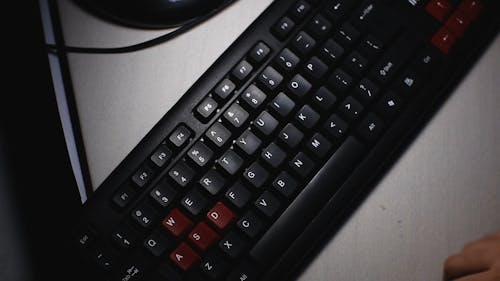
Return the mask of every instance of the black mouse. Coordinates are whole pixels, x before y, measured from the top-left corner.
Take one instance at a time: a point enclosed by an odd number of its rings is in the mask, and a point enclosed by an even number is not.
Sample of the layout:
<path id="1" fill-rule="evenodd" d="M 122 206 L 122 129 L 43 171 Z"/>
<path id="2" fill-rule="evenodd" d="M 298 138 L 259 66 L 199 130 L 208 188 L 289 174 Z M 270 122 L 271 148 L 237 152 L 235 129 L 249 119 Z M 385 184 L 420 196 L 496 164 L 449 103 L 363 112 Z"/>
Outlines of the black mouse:
<path id="1" fill-rule="evenodd" d="M 100 16 L 116 22 L 130 26 L 142 28 L 165 28 L 179 26 L 194 20 L 219 8 L 224 4 L 232 0 L 77 0 L 78 3 L 94 12 Z"/>

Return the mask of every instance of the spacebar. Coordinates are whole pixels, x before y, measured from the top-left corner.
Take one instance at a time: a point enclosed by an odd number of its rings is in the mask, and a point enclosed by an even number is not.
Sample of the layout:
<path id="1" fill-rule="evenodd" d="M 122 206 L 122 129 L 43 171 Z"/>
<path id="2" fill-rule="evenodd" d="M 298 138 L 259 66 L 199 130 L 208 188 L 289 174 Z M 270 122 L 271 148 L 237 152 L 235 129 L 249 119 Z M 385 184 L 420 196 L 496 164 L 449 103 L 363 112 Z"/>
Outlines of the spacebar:
<path id="1" fill-rule="evenodd" d="M 337 150 L 283 213 L 250 251 L 251 258 L 260 263 L 266 264 L 283 253 L 311 221 L 317 213 L 331 197 L 358 163 L 366 152 L 366 148 L 354 137 L 348 137 L 346 140 Z"/>

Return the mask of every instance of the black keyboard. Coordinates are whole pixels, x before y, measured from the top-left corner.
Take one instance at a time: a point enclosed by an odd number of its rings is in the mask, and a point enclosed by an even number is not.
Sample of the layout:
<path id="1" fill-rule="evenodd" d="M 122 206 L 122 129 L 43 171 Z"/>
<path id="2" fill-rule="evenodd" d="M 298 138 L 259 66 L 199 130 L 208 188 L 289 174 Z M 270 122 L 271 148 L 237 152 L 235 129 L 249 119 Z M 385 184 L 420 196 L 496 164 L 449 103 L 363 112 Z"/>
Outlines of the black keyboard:
<path id="1" fill-rule="evenodd" d="M 500 1 L 474 0 L 391 0 L 369 1 L 339 0 L 278 0 L 273 3 L 230 47 L 159 122 L 108 178 L 85 205 L 73 234 L 73 245 L 83 257 L 82 268 L 96 276 L 94 280 L 152 281 L 209 280 L 245 281 L 258 280 L 290 280 L 309 260 L 321 244 L 337 229 L 404 149 L 498 32 Z"/>

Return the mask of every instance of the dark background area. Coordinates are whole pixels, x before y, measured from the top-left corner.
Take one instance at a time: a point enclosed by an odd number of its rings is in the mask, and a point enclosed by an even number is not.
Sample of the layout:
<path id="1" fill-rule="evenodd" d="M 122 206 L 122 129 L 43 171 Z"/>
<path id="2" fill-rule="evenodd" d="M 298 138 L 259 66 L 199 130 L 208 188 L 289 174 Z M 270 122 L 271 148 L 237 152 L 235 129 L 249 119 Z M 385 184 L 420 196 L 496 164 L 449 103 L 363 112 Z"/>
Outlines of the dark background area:
<path id="1" fill-rule="evenodd" d="M 3 76 L 4 85 L 0 110 L 0 280 L 8 281 L 41 280 L 75 280 L 70 276 L 77 273 L 71 268 L 71 254 L 65 251 L 64 242 L 68 235 L 68 228 L 80 208 L 80 200 L 69 161 L 51 81 L 37 1 L 11 1 L 10 5 L 19 6 L 5 8 L 4 12 L 13 18 L 5 26 L 4 42 L 7 49 L 4 55 L 4 69 L 7 74 Z"/>

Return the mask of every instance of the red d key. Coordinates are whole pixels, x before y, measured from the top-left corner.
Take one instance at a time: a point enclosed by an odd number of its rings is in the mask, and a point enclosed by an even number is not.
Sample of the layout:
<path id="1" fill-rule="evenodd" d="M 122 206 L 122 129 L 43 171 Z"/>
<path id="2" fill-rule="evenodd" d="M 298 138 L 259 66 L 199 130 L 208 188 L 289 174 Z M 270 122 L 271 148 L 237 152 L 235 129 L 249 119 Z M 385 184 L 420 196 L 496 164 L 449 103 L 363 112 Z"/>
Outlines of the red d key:
<path id="1" fill-rule="evenodd" d="M 227 207 L 222 203 L 221 202 L 217 202 L 215 206 L 208 212 L 206 216 L 218 229 L 222 230 L 226 228 L 235 218 L 235 214 Z"/>

